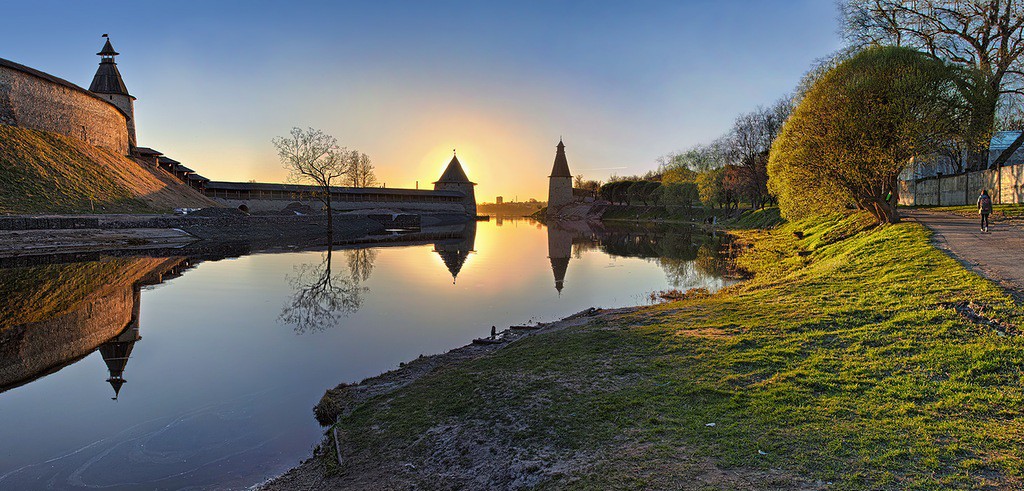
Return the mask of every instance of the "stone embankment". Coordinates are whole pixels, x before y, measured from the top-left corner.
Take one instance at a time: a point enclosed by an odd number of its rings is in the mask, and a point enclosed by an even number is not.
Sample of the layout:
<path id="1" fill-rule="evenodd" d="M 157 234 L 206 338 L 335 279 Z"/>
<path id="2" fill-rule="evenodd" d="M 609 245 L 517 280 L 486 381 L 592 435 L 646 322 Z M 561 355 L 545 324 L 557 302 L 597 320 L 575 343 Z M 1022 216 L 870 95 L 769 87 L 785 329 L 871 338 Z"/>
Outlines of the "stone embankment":
<path id="1" fill-rule="evenodd" d="M 261 250 L 279 247 L 297 248 L 325 244 L 327 236 L 326 216 L 251 216 L 224 211 L 210 216 L 131 215 L 0 217 L 0 258 L 29 255 L 99 251 L 177 248 L 195 243 L 210 245 L 231 243 L 245 245 L 247 250 Z M 368 218 L 353 216 L 335 219 L 333 236 L 335 240 L 356 238 L 384 230 L 384 225 Z"/>
<path id="2" fill-rule="evenodd" d="M 0 259 L 32 255 L 116 251 L 171 249 L 187 246 L 191 249 L 219 248 L 224 245 L 241 246 L 247 251 L 302 248 L 326 244 L 328 240 L 327 217 L 322 214 L 311 215 L 285 214 L 250 215 L 238 210 L 221 208 L 207 208 L 184 215 L 100 215 L 80 216 L 60 215 L 38 216 L 0 216 Z M 448 214 L 414 215 L 403 213 L 341 213 L 334 216 L 334 231 L 330 238 L 334 243 L 353 243 L 364 239 L 368 242 L 379 241 L 384 233 L 392 229 L 415 229 L 465 223 L 465 216 Z"/>

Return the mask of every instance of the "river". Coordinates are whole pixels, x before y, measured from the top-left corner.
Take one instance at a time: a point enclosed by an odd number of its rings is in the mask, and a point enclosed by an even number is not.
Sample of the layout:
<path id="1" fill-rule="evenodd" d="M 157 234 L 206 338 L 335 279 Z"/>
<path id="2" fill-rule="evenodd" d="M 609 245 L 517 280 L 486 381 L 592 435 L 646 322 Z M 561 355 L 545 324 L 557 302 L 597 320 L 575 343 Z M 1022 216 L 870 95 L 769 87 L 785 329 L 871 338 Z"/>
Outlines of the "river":
<path id="1" fill-rule="evenodd" d="M 497 219 L 442 233 L 383 237 L 371 246 L 347 244 L 324 250 L 248 254 L 237 257 L 193 256 L 164 253 L 155 256 L 51 257 L 0 262 L 0 442 L 0 489 L 77 488 L 128 489 L 244 489 L 287 470 L 309 455 L 323 434 L 310 411 L 326 389 L 382 373 L 422 354 L 440 353 L 513 324 L 552 321 L 590 307 L 619 307 L 649 303 L 651 291 L 700 287 L 716 290 L 729 283 L 716 272 L 718 239 L 686 226 L 631 227 L 558 224 L 549 227 L 524 219 Z"/>

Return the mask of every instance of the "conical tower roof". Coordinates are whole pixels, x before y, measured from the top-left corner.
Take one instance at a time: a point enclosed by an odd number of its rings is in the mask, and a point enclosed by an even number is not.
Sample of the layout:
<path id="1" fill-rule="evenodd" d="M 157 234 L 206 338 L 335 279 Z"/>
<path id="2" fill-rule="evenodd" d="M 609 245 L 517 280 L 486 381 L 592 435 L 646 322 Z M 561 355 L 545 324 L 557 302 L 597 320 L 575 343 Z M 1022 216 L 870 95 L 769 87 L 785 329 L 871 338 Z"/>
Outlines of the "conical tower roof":
<path id="1" fill-rule="evenodd" d="M 565 146 L 561 139 L 560 140 L 556 148 L 557 148 L 556 156 L 554 162 L 552 172 L 549 177 L 573 177 L 569 169 L 565 152 Z"/>
<path id="2" fill-rule="evenodd" d="M 130 96 L 117 67 L 114 57 L 119 54 L 113 48 L 108 37 L 105 43 L 98 55 L 101 56 L 101 61 L 93 80 L 89 88 L 90 92 L 105 94 L 117 94 Z"/>
<path id="3" fill-rule="evenodd" d="M 454 154 L 453 157 L 440 178 L 435 183 L 465 183 L 476 184 L 471 182 L 462 167 L 461 164 Z"/>
<path id="4" fill-rule="evenodd" d="M 119 55 L 119 53 L 114 50 L 108 36 L 104 45 L 100 52 L 96 54 L 104 57 L 110 57 Z"/>

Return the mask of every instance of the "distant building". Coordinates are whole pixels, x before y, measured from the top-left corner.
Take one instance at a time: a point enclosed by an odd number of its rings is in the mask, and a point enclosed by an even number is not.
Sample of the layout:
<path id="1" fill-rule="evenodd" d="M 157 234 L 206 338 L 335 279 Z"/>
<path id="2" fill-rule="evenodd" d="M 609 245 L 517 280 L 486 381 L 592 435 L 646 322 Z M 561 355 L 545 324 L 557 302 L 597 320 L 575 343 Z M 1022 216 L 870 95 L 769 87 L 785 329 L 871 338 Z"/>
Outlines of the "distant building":
<path id="1" fill-rule="evenodd" d="M 900 180 L 909 180 L 933 177 L 940 175 L 951 175 L 959 173 L 956 161 L 948 154 L 933 154 L 913 158 L 911 163 L 900 175 Z M 991 167 L 1002 153 L 1021 135 L 1021 131 L 997 131 L 992 136 L 989 147 L 987 167 Z M 1010 166 L 1024 163 L 1024 145 L 1022 145 L 1004 162 L 1002 166 Z M 961 156 L 960 161 L 964 160 L 966 156 Z"/>
<path id="2" fill-rule="evenodd" d="M 497 196 L 496 199 L 496 204 L 503 204 L 503 197 L 501 196 Z"/>
<path id="3" fill-rule="evenodd" d="M 548 214 L 553 214 L 561 207 L 573 202 L 572 175 L 569 169 L 565 152 L 565 146 L 561 139 L 556 148 L 556 154 L 552 170 L 549 179 Z"/>

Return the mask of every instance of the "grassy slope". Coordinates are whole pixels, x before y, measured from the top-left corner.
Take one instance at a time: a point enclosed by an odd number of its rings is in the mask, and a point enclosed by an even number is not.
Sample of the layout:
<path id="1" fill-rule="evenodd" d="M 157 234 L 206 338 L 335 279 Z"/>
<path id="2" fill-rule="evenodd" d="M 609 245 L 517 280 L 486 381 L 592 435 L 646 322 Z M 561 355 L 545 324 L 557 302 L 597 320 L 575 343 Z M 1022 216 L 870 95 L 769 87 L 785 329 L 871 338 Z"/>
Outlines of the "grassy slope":
<path id="1" fill-rule="evenodd" d="M 996 286 L 967 271 L 929 245 L 929 232 L 912 223 L 862 230 L 871 220 L 856 215 L 783 225 L 773 231 L 746 233 L 757 245 L 741 260 L 757 277 L 709 298 L 654 306 L 593 325 L 530 338 L 486 358 L 432 374 L 393 395 L 374 400 L 338 423 L 353 453 L 417 464 L 432 457 L 441 425 L 454 422 L 523 455 L 545 455 L 542 460 L 579 458 L 589 464 L 545 484 L 578 488 L 673 488 L 708 474 L 693 462 L 709 461 L 731 472 L 781 471 L 783 482 L 791 476 L 834 482 L 830 489 L 923 489 L 1013 487 L 1024 485 L 1022 366 L 1024 362 L 1024 339 L 999 337 L 988 328 L 964 322 L 947 304 L 971 299 L 990 306 L 995 315 L 1021 326 L 1022 312 Z"/>
<path id="2" fill-rule="evenodd" d="M 167 211 L 175 207 L 192 207 L 215 206 L 211 201 L 163 172 L 149 169 L 129 159 L 74 139 L 46 132 L 0 125 L 0 213 L 81 213 L 156 212 Z"/>

